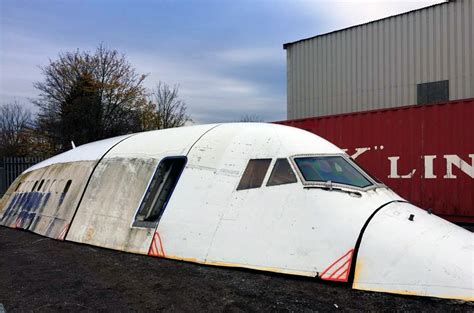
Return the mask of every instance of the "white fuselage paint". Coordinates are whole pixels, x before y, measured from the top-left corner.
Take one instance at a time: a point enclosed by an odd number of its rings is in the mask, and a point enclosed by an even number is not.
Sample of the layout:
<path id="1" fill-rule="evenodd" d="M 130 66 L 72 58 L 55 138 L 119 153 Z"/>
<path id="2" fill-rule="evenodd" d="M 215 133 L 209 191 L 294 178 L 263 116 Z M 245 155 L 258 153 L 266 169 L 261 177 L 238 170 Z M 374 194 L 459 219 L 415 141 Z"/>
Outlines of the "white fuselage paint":
<path id="1" fill-rule="evenodd" d="M 355 265 L 354 288 L 472 300 L 473 268 L 466 265 L 466 260 L 473 260 L 473 235 L 450 223 L 426 217 L 427 213 L 408 204 L 385 186 L 372 181 L 373 185 L 363 189 L 331 183 L 328 188 L 304 181 L 292 158 L 296 156 L 347 156 L 345 152 L 320 137 L 299 129 L 279 125 L 254 123 L 205 125 L 142 133 L 84 145 L 45 161 L 28 170 L 13 184 L 0 204 L 0 218 L 8 212 L 8 227 L 16 219 L 17 210 L 23 210 L 22 205 L 12 205 L 11 200 L 16 195 L 15 187 L 25 176 L 31 184 L 45 174 L 67 168 L 71 174 L 71 163 L 90 161 L 91 176 L 72 177 L 75 200 L 65 199 L 75 204 L 64 208 L 62 225 L 69 225 L 62 232 L 58 225 L 55 239 L 67 234 L 66 240 L 136 253 L 155 255 L 207 264 L 244 267 L 348 282 L 350 269 Z M 187 157 L 187 163 L 159 221 L 154 227 L 133 227 L 135 217 L 154 172 L 162 159 L 175 156 Z M 272 159 L 260 189 L 236 190 L 249 159 Z M 277 158 L 287 158 L 297 178 L 297 183 L 273 186 L 265 186 Z M 402 251 L 417 247 L 400 262 Z M 401 177 L 410 173 L 398 174 L 395 156 L 392 170 Z M 404 215 L 414 211 L 415 218 L 412 222 Z M 440 271 L 445 264 L 457 271 Z M 429 168 L 424 172 L 431 177 L 437 175 Z M 426 156 L 425 164 L 430 163 L 436 156 Z M 355 151 L 359 156 L 368 151 L 362 148 Z M 448 161 L 455 165 L 458 160 L 452 157 Z M 437 271 L 436 276 L 430 277 L 431 271 Z M 469 165 L 463 165 L 464 170 L 469 171 Z M 397 214 L 396 219 L 386 217 Z"/>

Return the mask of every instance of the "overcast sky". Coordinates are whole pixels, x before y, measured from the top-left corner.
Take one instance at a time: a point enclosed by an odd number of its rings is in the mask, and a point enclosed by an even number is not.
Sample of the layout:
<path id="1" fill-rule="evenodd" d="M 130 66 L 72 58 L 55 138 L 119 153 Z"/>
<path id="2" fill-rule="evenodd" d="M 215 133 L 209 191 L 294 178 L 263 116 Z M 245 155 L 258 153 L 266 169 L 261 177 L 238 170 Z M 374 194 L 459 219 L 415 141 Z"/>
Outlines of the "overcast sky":
<path id="1" fill-rule="evenodd" d="M 16 101 L 35 110 L 29 100 L 37 95 L 32 83 L 42 79 L 39 67 L 47 64 L 49 59 L 55 59 L 59 52 L 70 51 L 78 49 L 92 51 L 102 42 L 108 47 L 122 51 L 139 73 L 147 73 L 146 86 L 151 88 L 160 80 L 172 85 L 179 84 L 181 97 L 187 102 L 189 111 L 196 123 L 235 121 L 245 114 L 258 115 L 266 121 L 286 119 L 286 55 L 281 46 L 285 43 L 441 2 L 432 0 L 364 1 L 309 1 L 287 0 L 263 1 L 251 0 L 181 1 L 67 0 L 57 1 L 33 0 L 29 1 L 13 0 L 0 0 L 0 104 Z"/>

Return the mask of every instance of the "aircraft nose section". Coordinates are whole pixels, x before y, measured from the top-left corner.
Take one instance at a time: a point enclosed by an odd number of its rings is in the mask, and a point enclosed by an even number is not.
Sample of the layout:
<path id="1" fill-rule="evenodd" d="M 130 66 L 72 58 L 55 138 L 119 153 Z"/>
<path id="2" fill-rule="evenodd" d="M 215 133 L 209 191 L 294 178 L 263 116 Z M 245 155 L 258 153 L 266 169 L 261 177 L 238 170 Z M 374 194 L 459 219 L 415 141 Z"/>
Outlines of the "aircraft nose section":
<path id="1" fill-rule="evenodd" d="M 358 249 L 354 274 L 353 288 L 358 289 L 401 294 L 405 294 L 474 301 L 474 237 L 473 233 L 425 211 L 408 203 L 391 203 L 375 214 L 368 224 L 364 232 Z"/>

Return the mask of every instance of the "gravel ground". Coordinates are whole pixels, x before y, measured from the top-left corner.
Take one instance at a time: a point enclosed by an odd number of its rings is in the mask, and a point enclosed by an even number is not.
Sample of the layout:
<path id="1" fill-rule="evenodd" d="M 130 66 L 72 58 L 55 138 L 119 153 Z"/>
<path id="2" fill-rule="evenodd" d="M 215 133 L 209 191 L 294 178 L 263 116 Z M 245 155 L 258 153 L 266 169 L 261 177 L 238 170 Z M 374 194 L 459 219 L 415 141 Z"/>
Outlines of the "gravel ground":
<path id="1" fill-rule="evenodd" d="M 237 312 L 246 311 L 320 312 L 337 311 L 377 311 L 474 312 L 474 303 L 418 297 L 412 297 L 352 290 L 346 285 L 327 283 L 314 279 L 239 269 L 214 267 L 125 253 L 67 242 L 56 241 L 27 232 L 0 227 L 0 302 L 7 312 L 15 312 L 100 311 L 104 312 L 141 311 L 183 311 L 190 312 L 213 311 Z"/>

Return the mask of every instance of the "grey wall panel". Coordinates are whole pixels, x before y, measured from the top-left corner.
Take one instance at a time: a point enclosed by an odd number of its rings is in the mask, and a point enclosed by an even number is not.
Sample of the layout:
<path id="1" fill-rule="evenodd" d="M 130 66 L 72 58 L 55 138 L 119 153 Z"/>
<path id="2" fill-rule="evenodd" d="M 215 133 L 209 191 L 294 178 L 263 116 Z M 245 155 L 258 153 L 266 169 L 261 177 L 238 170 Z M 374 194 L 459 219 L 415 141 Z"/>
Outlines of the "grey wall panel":
<path id="1" fill-rule="evenodd" d="M 319 36 L 287 44 L 287 81 L 288 94 L 287 114 L 289 119 L 327 115 L 414 104 L 417 100 L 417 84 L 445 80 L 449 80 L 449 99 L 454 100 L 474 97 L 474 32 L 473 28 L 474 0 L 457 0 L 437 5 Z"/>

